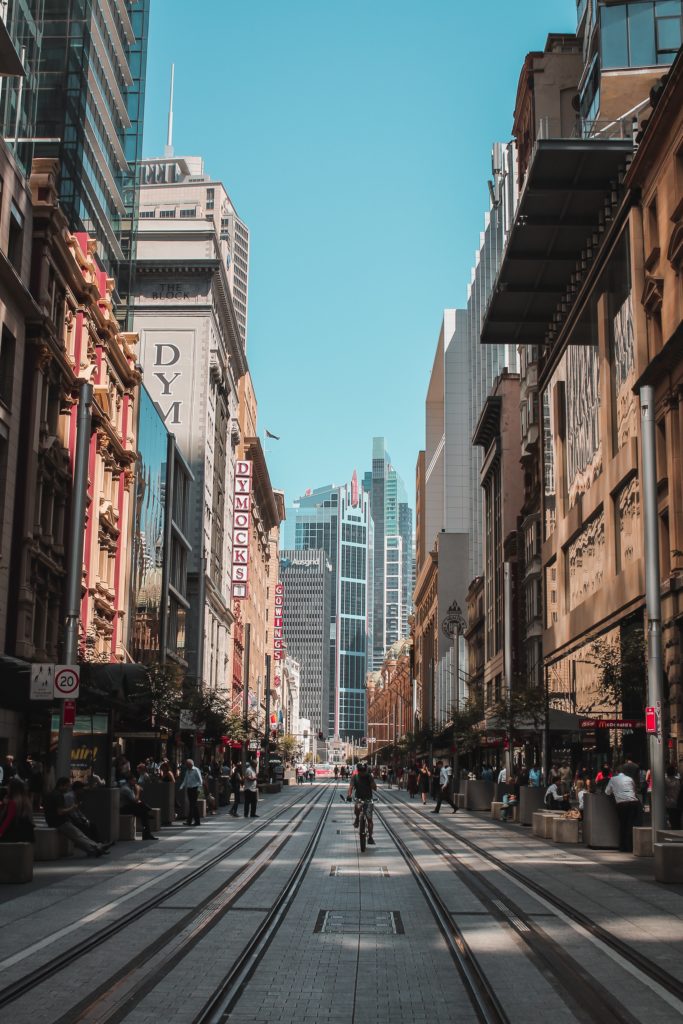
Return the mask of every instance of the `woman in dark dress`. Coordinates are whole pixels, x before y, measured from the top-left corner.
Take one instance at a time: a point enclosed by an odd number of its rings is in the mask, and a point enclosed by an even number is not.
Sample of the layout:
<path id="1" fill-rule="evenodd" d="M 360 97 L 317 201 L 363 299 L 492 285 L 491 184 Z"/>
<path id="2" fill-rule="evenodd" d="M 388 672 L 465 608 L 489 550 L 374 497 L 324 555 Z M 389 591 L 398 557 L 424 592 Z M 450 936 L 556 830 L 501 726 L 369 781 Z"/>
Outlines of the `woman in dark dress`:
<path id="1" fill-rule="evenodd" d="M 427 800 L 430 790 L 430 773 L 427 766 L 424 762 L 419 769 L 418 778 L 418 788 L 421 795 L 422 804 L 426 805 Z"/>

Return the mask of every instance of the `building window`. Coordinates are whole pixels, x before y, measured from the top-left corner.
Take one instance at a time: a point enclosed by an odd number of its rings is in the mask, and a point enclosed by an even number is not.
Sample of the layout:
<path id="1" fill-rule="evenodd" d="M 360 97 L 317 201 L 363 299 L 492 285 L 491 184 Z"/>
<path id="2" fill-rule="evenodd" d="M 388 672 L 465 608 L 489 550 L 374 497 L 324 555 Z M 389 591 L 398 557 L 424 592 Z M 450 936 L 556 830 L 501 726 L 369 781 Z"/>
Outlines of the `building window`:
<path id="1" fill-rule="evenodd" d="M 0 337 L 0 400 L 9 410 L 12 400 L 15 345 L 15 338 L 4 325 Z"/>
<path id="2" fill-rule="evenodd" d="M 20 272 L 23 248 L 24 218 L 22 214 L 16 206 L 14 202 L 10 203 L 10 217 L 8 250 L 7 255 L 9 261 L 17 272 Z"/>
<path id="3" fill-rule="evenodd" d="M 606 68 L 647 67 L 672 63 L 681 44 L 681 20 L 683 13 L 683 0 L 636 0 L 636 2 L 609 5 L 601 7 L 601 48 L 602 66 Z"/>
<path id="4" fill-rule="evenodd" d="M 139 215 L 140 219 L 150 219 L 155 218 L 156 214 L 156 209 L 141 209 Z"/>
<path id="5" fill-rule="evenodd" d="M 175 218 L 176 214 L 175 209 L 162 209 L 160 212 L 160 219 L 170 219 Z"/>
<path id="6" fill-rule="evenodd" d="M 196 215 L 196 208 L 181 208 L 180 213 L 180 218 L 194 218 Z"/>
<path id="7" fill-rule="evenodd" d="M 206 210 L 213 210 L 215 205 L 215 190 L 212 188 L 206 190 Z"/>

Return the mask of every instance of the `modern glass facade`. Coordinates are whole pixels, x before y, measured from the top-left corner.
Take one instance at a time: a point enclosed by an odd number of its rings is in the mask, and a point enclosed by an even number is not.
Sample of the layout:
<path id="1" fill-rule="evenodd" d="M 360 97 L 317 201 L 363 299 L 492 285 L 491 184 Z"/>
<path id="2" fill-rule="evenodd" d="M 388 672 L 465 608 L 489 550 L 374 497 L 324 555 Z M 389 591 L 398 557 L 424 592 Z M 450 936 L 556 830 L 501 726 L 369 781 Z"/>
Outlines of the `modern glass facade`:
<path id="1" fill-rule="evenodd" d="M 321 487 L 308 492 L 287 510 L 284 533 L 286 545 L 299 551 L 317 547 L 325 552 L 332 569 L 332 587 L 329 622 L 329 680 L 327 720 L 322 727 L 326 735 L 358 740 L 365 736 L 365 676 L 368 665 L 368 652 L 372 581 L 372 552 L 373 534 L 369 495 L 358 484 L 354 473 L 354 480 L 349 485 Z"/>
<path id="2" fill-rule="evenodd" d="M 0 79 L 0 119 L 2 135 L 25 173 L 29 174 L 33 153 L 33 144 L 31 140 L 35 137 L 36 114 L 38 91 L 38 71 L 42 40 L 44 0 L 9 0 L 4 16 L 5 25 L 25 72 L 24 77 L 10 77 Z"/>
<path id="3" fill-rule="evenodd" d="M 44 0 L 44 30 L 38 61 L 38 89 L 36 123 L 36 155 L 60 158 L 60 200 L 72 229 L 87 231 L 98 242 L 98 256 L 107 272 L 116 279 L 120 297 L 119 313 L 122 320 L 127 318 L 134 263 L 138 205 L 137 162 L 141 160 L 149 9 L 149 0 Z"/>

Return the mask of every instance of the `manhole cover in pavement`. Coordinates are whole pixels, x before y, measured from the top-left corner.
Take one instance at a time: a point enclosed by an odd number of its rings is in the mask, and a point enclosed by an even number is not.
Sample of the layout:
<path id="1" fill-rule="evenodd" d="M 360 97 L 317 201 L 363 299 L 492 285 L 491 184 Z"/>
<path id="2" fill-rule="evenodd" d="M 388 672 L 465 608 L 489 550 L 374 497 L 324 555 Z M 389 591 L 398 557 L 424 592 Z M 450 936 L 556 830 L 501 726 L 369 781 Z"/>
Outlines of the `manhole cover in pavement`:
<path id="1" fill-rule="evenodd" d="M 355 911 L 327 910 L 323 909 L 319 911 L 314 929 L 314 933 L 337 934 L 396 935 L 404 935 L 405 931 L 400 912 L 394 911 Z"/>

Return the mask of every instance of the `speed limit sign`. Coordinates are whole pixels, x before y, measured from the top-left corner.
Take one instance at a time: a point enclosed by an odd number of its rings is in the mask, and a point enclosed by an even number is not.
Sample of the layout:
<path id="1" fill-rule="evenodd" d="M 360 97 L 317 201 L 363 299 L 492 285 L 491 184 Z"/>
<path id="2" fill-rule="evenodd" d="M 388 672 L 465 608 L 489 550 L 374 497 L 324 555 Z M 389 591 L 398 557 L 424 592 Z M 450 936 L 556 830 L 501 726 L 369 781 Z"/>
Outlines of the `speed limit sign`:
<path id="1" fill-rule="evenodd" d="M 54 675 L 54 697 L 64 699 L 73 699 L 77 698 L 79 694 L 80 672 L 79 666 L 63 665 L 56 665 Z"/>

